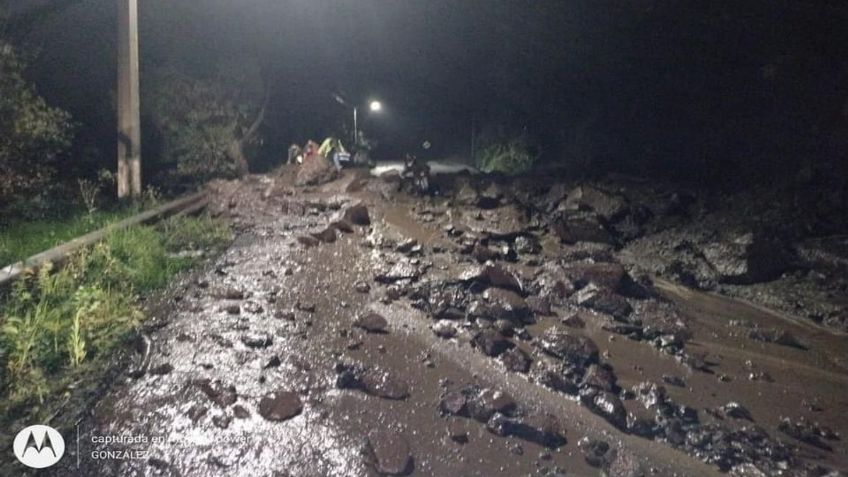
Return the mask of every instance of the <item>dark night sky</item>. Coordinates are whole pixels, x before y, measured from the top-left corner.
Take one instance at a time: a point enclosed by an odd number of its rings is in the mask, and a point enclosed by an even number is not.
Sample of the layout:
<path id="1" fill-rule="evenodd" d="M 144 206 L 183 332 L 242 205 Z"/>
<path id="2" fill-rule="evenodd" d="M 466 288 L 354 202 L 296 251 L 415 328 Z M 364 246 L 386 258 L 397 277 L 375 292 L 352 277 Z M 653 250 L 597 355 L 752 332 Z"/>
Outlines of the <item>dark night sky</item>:
<path id="1" fill-rule="evenodd" d="M 383 156 L 395 156 L 429 138 L 439 154 L 467 153 L 472 119 L 487 127 L 505 126 L 514 131 L 525 130 L 540 142 L 546 160 L 559 161 L 583 154 L 620 169 L 718 167 L 737 163 L 748 169 L 795 161 L 801 156 L 845 153 L 838 137 L 845 131 L 848 101 L 848 10 L 831 2 L 777 1 L 507 1 L 459 0 L 398 1 L 144 0 L 141 4 L 142 95 L 145 72 L 164 65 L 205 65 L 226 57 L 256 56 L 272 85 L 273 97 L 265 128 L 264 160 L 277 159 L 289 143 L 327 134 L 349 115 L 329 96 L 334 90 L 362 103 L 377 96 L 387 107 L 384 115 L 363 118 L 363 127 L 380 141 Z M 26 42 L 41 51 L 31 73 L 48 99 L 70 110 L 83 125 L 80 136 L 111 154 L 115 17 L 114 0 L 82 0 L 61 11 L 26 35 Z"/>

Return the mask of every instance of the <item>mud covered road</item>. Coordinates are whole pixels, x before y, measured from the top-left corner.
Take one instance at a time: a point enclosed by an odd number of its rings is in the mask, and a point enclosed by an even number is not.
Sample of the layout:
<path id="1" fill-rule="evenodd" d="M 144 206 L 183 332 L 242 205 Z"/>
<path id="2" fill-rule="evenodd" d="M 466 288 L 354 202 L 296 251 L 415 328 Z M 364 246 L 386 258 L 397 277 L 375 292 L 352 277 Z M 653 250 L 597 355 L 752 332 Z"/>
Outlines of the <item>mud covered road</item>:
<path id="1" fill-rule="evenodd" d="M 213 212 L 230 217 L 237 232 L 234 244 L 212 263 L 182 278 L 149 304 L 152 320 L 135 363 L 79 425 L 79 442 L 68 441 L 68 455 L 56 475 L 294 476 L 418 475 L 423 476 L 663 476 L 760 475 L 834 476 L 848 468 L 848 446 L 841 436 L 848 428 L 848 337 L 817 323 L 730 298 L 635 274 L 620 264 L 620 250 L 577 217 L 556 227 L 545 222 L 554 209 L 528 212 L 520 197 L 511 198 L 485 184 L 444 184 L 441 197 L 423 199 L 398 193 L 395 182 L 348 171 L 339 179 L 317 187 L 294 187 L 291 169 L 216 185 Z M 524 188 L 557 203 L 567 198 L 531 186 Z"/>

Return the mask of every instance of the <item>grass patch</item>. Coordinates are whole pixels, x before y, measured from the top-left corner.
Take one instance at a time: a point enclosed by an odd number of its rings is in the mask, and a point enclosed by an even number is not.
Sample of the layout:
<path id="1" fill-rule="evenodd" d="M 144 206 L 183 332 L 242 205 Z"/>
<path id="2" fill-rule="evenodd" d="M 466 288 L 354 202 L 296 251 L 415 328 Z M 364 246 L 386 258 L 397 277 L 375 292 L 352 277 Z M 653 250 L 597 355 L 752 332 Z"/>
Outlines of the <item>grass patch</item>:
<path id="1" fill-rule="evenodd" d="M 43 406 L 45 396 L 61 396 L 82 381 L 106 372 L 114 349 L 125 342 L 143 324 L 144 316 L 138 296 L 164 286 L 175 274 L 195 264 L 199 258 L 197 254 L 174 254 L 186 250 L 214 251 L 230 241 L 231 235 L 226 222 L 205 217 L 195 218 L 172 218 L 156 226 L 137 226 L 114 232 L 103 241 L 74 254 L 60 270 L 46 265 L 37 273 L 18 280 L 3 301 L 0 313 L 0 423 L 26 414 L 45 419 L 51 406 Z"/>
<path id="2" fill-rule="evenodd" d="M 109 211 L 96 211 L 89 213 L 82 209 L 72 210 L 64 217 L 58 218 L 44 218 L 30 221 L 18 220 L 3 225 L 0 229 L 0 267 L 20 261 L 74 238 L 130 216 L 137 212 L 137 208 L 129 207 L 128 208 Z"/>

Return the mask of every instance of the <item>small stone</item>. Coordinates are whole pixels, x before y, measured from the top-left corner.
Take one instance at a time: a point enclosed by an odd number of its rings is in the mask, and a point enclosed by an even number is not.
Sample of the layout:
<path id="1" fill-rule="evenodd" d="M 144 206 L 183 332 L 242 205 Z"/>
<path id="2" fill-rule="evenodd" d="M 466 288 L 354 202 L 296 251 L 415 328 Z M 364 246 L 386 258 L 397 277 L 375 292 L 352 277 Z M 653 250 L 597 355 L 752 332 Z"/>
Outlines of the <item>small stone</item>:
<path id="1" fill-rule="evenodd" d="M 681 387 L 685 387 L 685 381 L 681 378 L 677 376 L 669 375 L 663 375 L 662 378 L 664 382 L 670 385 Z"/>
<path id="2" fill-rule="evenodd" d="M 281 365 L 281 361 L 279 357 L 277 355 L 273 355 L 263 366 L 263 369 L 267 369 L 271 368 L 278 367 Z"/>
<path id="3" fill-rule="evenodd" d="M 452 322 L 448 320 L 440 320 L 433 324 L 432 329 L 435 335 L 441 338 L 448 339 L 452 338 L 457 335 L 457 330 L 454 326 Z"/>
<path id="4" fill-rule="evenodd" d="M 376 313 L 368 313 L 367 315 L 361 316 L 354 321 L 353 325 L 368 332 L 375 333 L 385 333 L 388 325 L 387 320 L 382 316 Z"/>
<path id="5" fill-rule="evenodd" d="M 505 352 L 501 357 L 502 360 L 507 370 L 519 373 L 525 373 L 529 371 L 532 361 L 529 355 L 524 351 L 517 347 L 515 347 Z"/>
<path id="6" fill-rule="evenodd" d="M 218 415 L 211 418 L 214 425 L 222 429 L 228 428 L 233 418 L 225 415 Z"/>
<path id="7" fill-rule="evenodd" d="M 560 327 L 554 326 L 546 330 L 539 337 L 536 344 L 543 351 L 553 356 L 561 359 L 566 363 L 581 366 L 585 366 L 598 360 L 599 352 L 597 345 L 589 338 L 575 334 Z"/>
<path id="8" fill-rule="evenodd" d="M 266 395 L 260 400 L 259 407 L 259 414 L 266 419 L 270 421 L 284 421 L 292 418 L 300 414 L 303 410 L 303 406 L 300 397 L 295 393 L 287 391 L 277 391 Z"/>
<path id="9" fill-rule="evenodd" d="M 440 411 L 445 414 L 450 415 L 461 415 L 465 414 L 468 397 L 463 393 L 459 391 L 447 391 L 442 397 L 439 404 Z"/>
<path id="10" fill-rule="evenodd" d="M 566 317 L 561 320 L 563 324 L 567 326 L 572 328 L 581 329 L 585 328 L 585 321 L 579 317 L 578 313 L 574 313 Z"/>
<path id="11" fill-rule="evenodd" d="M 373 454 L 375 470 L 379 473 L 385 475 L 407 475 L 412 471 L 413 461 L 408 443 L 402 434 L 391 430 L 381 429 L 374 429 L 368 433 L 368 441 L 369 447 Z"/>
<path id="12" fill-rule="evenodd" d="M 250 413 L 247 409 L 240 405 L 236 405 L 234 406 L 233 407 L 233 413 L 235 417 L 235 418 L 242 419 L 246 419 L 250 417 Z"/>
<path id="13" fill-rule="evenodd" d="M 473 338 L 472 343 L 475 346 L 488 356 L 499 356 L 514 345 L 499 332 L 495 330 L 488 329 L 480 332 Z"/>
<path id="14" fill-rule="evenodd" d="M 194 422 L 197 422 L 201 418 L 208 412 L 208 408 L 198 404 L 194 404 L 188 411 L 186 415 Z"/>
<path id="15" fill-rule="evenodd" d="M 262 333 L 243 335 L 241 338 L 242 343 L 246 346 L 250 348 L 265 348 L 269 346 L 273 343 L 273 339 L 270 335 Z"/>
<path id="16" fill-rule="evenodd" d="M 343 215 L 343 219 L 355 225 L 366 226 L 371 224 L 368 208 L 362 203 L 358 203 L 345 210 Z"/>
<path id="17" fill-rule="evenodd" d="M 236 402 L 237 398 L 237 394 L 235 386 L 231 385 L 225 385 L 219 382 L 213 382 L 207 379 L 195 381 L 193 384 L 199 388 L 208 398 L 220 407 L 226 407 Z"/>
<path id="18" fill-rule="evenodd" d="M 149 367 L 148 374 L 153 375 L 163 375 L 168 374 L 174 370 L 173 366 L 169 363 L 164 363 L 150 368 Z"/>
<path id="19" fill-rule="evenodd" d="M 365 282 L 359 281 L 354 285 L 354 289 L 356 292 L 364 294 L 369 293 L 371 288 L 369 284 Z"/>
<path id="20" fill-rule="evenodd" d="M 306 248 L 311 248 L 316 246 L 320 244 L 320 241 L 316 238 L 312 236 L 297 236 L 297 240 L 300 244 Z"/>
<path id="21" fill-rule="evenodd" d="M 731 417 L 735 419 L 740 419 L 747 420 L 753 422 L 753 419 L 750 411 L 737 402 L 729 402 L 717 410 L 725 416 Z"/>

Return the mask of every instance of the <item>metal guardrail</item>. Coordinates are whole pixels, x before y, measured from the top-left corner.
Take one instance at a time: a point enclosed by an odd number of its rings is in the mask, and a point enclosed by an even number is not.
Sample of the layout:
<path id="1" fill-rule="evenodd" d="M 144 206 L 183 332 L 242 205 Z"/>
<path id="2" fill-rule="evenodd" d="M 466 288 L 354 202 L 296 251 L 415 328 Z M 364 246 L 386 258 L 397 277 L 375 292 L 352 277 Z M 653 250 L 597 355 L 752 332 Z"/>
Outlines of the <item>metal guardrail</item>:
<path id="1" fill-rule="evenodd" d="M 194 213 L 202 209 L 208 204 L 207 193 L 204 191 L 180 198 L 112 224 L 74 239 L 28 258 L 0 269 L 0 288 L 18 279 L 28 270 L 36 270 L 47 262 L 57 264 L 63 262 L 70 254 L 82 248 L 103 240 L 111 233 L 139 224 L 151 221 L 172 213 L 181 215 Z"/>

